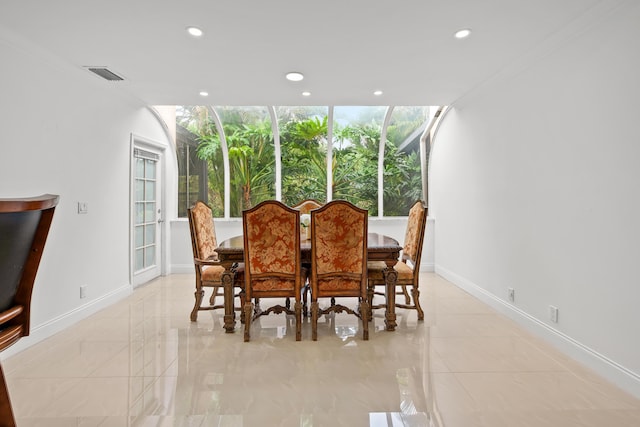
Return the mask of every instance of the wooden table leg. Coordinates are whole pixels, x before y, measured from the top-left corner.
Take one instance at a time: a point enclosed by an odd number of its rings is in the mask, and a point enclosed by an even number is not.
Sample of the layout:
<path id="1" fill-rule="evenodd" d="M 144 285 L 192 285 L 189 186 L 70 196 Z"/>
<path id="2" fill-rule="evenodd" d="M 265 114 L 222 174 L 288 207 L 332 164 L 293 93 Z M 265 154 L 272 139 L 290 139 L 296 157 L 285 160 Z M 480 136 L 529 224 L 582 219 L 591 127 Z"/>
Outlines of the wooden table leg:
<path id="1" fill-rule="evenodd" d="M 388 266 L 383 272 L 385 280 L 386 306 L 385 311 L 385 323 L 387 331 L 394 331 L 397 325 L 396 320 L 395 303 L 397 276 L 397 272 L 392 266 Z"/>
<path id="2" fill-rule="evenodd" d="M 234 287 L 235 273 L 227 268 L 221 278 L 224 294 L 224 328 L 226 333 L 230 333 L 234 332 L 235 324 L 234 292 Z"/>

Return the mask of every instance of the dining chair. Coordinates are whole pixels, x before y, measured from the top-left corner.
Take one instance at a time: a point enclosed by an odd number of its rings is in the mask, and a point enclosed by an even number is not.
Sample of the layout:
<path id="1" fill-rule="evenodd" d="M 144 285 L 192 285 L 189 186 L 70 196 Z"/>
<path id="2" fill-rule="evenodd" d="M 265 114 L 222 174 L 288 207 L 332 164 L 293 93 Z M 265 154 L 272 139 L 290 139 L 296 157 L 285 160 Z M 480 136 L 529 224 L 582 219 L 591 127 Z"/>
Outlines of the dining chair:
<path id="1" fill-rule="evenodd" d="M 21 338 L 30 334 L 30 309 L 33 287 L 51 224 L 54 212 L 59 200 L 59 196 L 46 194 L 41 196 L 26 198 L 0 199 L 0 352 L 15 343 Z M 16 426 L 4 374 L 0 365 L 0 426 Z"/>
<path id="2" fill-rule="evenodd" d="M 244 280 L 244 341 L 249 342 L 252 321 L 261 316 L 273 313 L 284 313 L 295 316 L 296 342 L 301 340 L 302 309 L 301 304 L 301 285 L 307 278 L 307 270 L 301 267 L 300 236 L 300 212 L 287 206 L 277 200 L 267 200 L 250 209 L 243 211 L 244 261 L 245 265 Z M 286 305 L 274 304 L 266 309 L 256 311 L 252 300 L 256 299 L 283 298 L 295 300 L 293 311 Z"/>
<path id="3" fill-rule="evenodd" d="M 397 295 L 404 295 L 406 303 L 401 303 L 396 299 L 395 307 L 407 309 L 416 309 L 419 320 L 424 320 L 424 313 L 419 301 L 419 280 L 420 266 L 428 209 L 423 201 L 418 200 L 414 203 L 410 210 L 406 229 L 401 258 L 395 265 L 394 269 L 397 274 L 397 280 L 396 285 L 400 287 L 401 292 L 397 292 Z M 373 261 L 368 263 L 368 294 L 371 310 L 387 307 L 386 303 L 374 305 L 373 301 L 374 295 L 386 295 L 386 292 L 375 291 L 375 286 L 385 286 L 384 270 L 388 267 L 384 261 Z M 407 286 L 411 286 L 411 296 L 407 290 Z"/>
<path id="4" fill-rule="evenodd" d="M 190 315 L 191 321 L 195 322 L 199 311 L 224 309 L 224 304 L 216 304 L 216 297 L 224 298 L 223 274 L 226 270 L 220 263 L 216 252 L 217 242 L 212 210 L 204 201 L 197 201 L 188 211 L 188 216 L 192 247 L 195 270 L 195 303 Z M 239 288 L 238 293 L 234 293 L 234 298 L 239 296 L 242 302 L 243 275 L 244 267 L 240 262 L 232 268 L 233 280 L 233 288 Z M 204 287 L 212 287 L 212 293 L 209 299 L 209 304 L 204 306 L 202 304 L 205 294 Z"/>
<path id="5" fill-rule="evenodd" d="M 301 215 L 310 215 L 310 211 L 319 208 L 323 204 L 314 199 L 306 199 L 293 206 L 294 209 L 299 210 Z M 302 304 L 303 316 L 306 317 L 308 316 L 308 294 L 310 291 L 310 285 L 307 280 L 307 282 L 303 284 L 302 295 Z M 310 233 L 304 232 L 305 238 L 308 236 L 310 237 Z M 310 227 L 310 220 L 308 225 L 307 223 L 305 227 Z"/>
<path id="6" fill-rule="evenodd" d="M 316 209 L 322 206 L 322 203 L 321 203 L 314 199 L 306 199 L 293 206 L 294 209 L 298 210 L 302 214 L 309 214 L 311 210 Z"/>
<path id="7" fill-rule="evenodd" d="M 354 315 L 362 320 L 363 339 L 368 340 L 369 305 L 367 295 L 367 261 L 368 211 L 357 207 L 346 200 L 332 201 L 317 209 L 311 211 L 311 225 L 312 229 L 311 244 L 311 306 L 312 340 L 317 340 L 318 329 L 317 325 L 319 317 L 327 314 L 345 312 Z M 355 296 L 358 306 L 355 310 L 341 303 L 333 303 L 326 308 L 320 308 L 318 300 L 322 298 L 346 298 Z"/>

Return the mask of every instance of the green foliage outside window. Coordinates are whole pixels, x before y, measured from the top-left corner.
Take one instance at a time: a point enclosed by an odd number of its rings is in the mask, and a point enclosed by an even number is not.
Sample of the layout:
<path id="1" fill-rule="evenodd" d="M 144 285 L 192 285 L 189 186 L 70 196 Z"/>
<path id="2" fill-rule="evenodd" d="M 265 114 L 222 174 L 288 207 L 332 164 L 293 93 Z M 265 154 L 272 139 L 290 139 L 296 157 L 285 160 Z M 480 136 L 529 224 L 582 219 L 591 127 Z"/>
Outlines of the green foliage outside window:
<path id="1" fill-rule="evenodd" d="M 282 168 L 282 187 L 283 203 L 292 206 L 306 199 L 314 199 L 324 203 L 327 198 L 327 170 L 326 166 L 327 152 L 327 119 L 325 115 L 323 118 L 315 117 L 298 120 L 293 118 L 281 124 Z"/>
<path id="2" fill-rule="evenodd" d="M 228 147 L 230 167 L 230 204 L 232 217 L 241 217 L 242 210 L 252 207 L 261 201 L 275 198 L 275 152 L 271 120 L 253 111 L 239 111 L 229 108 L 220 114 Z M 325 203 L 327 197 L 327 117 L 325 111 L 317 111 L 313 114 L 302 114 L 289 109 L 279 119 L 281 154 L 282 201 L 291 206 L 309 197 Z M 381 127 L 372 121 L 368 123 L 335 124 L 333 132 L 332 183 L 333 199 L 345 199 L 369 211 L 369 215 L 378 215 L 378 161 Z M 413 202 L 421 197 L 420 159 L 415 149 L 398 150 L 398 142 L 390 140 L 385 143 L 384 180 L 384 216 L 405 216 Z M 196 135 L 198 141 L 197 156 L 207 162 L 209 173 L 208 198 L 216 216 L 223 216 L 224 176 L 222 152 L 218 132 L 205 107 L 184 107 L 180 123 Z M 406 135 L 406 129 L 389 128 L 390 138 Z M 415 129 L 417 124 L 405 121 L 402 126 Z"/>

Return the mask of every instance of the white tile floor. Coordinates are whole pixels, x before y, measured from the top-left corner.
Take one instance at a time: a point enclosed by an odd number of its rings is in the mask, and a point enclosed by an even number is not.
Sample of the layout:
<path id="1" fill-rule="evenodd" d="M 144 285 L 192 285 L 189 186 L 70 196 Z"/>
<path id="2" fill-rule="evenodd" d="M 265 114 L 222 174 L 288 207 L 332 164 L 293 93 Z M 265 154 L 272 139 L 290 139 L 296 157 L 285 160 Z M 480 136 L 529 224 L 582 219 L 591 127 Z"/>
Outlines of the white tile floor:
<path id="1" fill-rule="evenodd" d="M 399 328 L 394 332 L 383 331 L 383 312 L 377 311 L 369 342 L 362 341 L 356 317 L 340 314 L 331 319 L 322 318 L 317 342 L 310 341 L 311 325 L 305 320 L 302 342 L 296 342 L 291 320 L 283 315 L 269 315 L 254 323 L 251 342 L 244 344 L 239 321 L 236 334 L 224 334 L 221 312 L 200 312 L 197 323 L 188 321 L 193 301 L 193 275 L 171 275 L 137 289 L 133 295 L 68 329 L 9 358 L 3 363 L 18 427 L 45 426 L 223 426 L 227 427 L 272 426 L 318 427 L 323 426 L 440 426 L 451 427 L 604 426 L 640 426 L 640 402 L 572 361 L 466 293 L 431 272 L 421 275 L 422 302 L 427 319 L 418 323 L 415 311 L 398 310 Z"/>

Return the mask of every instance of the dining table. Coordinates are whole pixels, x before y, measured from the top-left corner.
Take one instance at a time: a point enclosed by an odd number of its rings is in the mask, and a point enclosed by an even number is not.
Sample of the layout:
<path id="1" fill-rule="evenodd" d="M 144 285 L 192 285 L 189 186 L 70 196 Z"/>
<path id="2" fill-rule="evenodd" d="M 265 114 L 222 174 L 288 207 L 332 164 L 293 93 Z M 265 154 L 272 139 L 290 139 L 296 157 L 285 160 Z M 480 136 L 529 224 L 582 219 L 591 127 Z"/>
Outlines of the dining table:
<path id="1" fill-rule="evenodd" d="M 397 325 L 395 310 L 395 303 L 397 276 L 394 266 L 398 261 L 402 247 L 396 239 L 381 233 L 369 232 L 367 240 L 367 253 L 368 261 L 384 261 L 387 267 L 384 271 L 386 300 L 385 317 L 385 330 L 394 331 Z M 234 288 L 234 266 L 244 262 L 244 242 L 242 234 L 220 242 L 215 250 L 217 252 L 220 264 L 226 269 L 221 278 L 224 292 L 224 328 L 227 333 L 233 333 L 235 326 Z M 301 239 L 301 264 L 311 265 L 311 241 L 307 239 Z"/>

